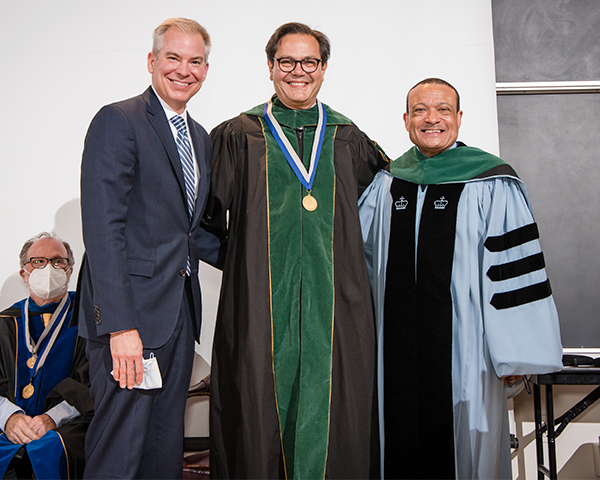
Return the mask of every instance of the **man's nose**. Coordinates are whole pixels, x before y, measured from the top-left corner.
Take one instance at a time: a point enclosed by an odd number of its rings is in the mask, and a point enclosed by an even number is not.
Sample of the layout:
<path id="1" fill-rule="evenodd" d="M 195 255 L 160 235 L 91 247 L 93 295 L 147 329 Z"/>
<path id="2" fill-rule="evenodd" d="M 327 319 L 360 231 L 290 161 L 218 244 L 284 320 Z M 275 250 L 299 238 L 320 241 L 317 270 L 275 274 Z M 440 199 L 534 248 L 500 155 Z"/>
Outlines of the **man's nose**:
<path id="1" fill-rule="evenodd" d="M 303 70 L 300 62 L 296 62 L 294 68 L 291 73 L 292 73 L 297 76 L 301 76 L 305 74 L 304 70 Z"/>
<path id="2" fill-rule="evenodd" d="M 176 72 L 183 77 L 187 76 L 190 74 L 190 70 L 189 66 L 187 62 L 179 62 L 178 66 L 177 67 Z"/>
<path id="3" fill-rule="evenodd" d="M 439 121 L 440 117 L 439 112 L 435 109 L 429 109 L 426 115 L 425 119 L 430 123 L 436 123 Z"/>

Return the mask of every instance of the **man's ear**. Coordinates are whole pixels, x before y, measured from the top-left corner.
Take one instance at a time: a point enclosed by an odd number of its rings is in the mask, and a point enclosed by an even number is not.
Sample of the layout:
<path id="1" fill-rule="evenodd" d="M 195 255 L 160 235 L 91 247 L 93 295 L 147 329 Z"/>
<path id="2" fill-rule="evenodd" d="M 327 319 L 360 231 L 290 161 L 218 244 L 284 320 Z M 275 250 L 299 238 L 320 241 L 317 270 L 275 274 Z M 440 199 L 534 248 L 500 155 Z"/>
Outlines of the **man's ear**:
<path id="1" fill-rule="evenodd" d="M 267 63 L 269 71 L 269 76 L 271 81 L 273 81 L 273 73 L 274 63 L 272 63 L 268 60 L 267 59 Z"/>
<path id="2" fill-rule="evenodd" d="M 155 58 L 152 52 L 150 52 L 149 54 L 148 52 L 147 62 L 147 66 L 148 72 L 152 74 L 154 69 L 154 66 Z"/>

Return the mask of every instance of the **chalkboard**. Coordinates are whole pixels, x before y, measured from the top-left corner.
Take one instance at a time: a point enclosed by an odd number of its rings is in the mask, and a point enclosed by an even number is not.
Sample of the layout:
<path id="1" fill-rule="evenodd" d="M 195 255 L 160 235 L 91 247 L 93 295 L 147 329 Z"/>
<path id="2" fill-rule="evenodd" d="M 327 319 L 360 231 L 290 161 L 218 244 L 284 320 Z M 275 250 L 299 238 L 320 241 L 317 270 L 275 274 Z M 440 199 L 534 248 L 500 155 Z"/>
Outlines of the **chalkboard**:
<path id="1" fill-rule="evenodd" d="M 535 217 L 538 223 L 549 276 L 560 317 L 563 346 L 575 348 L 581 347 L 600 348 L 600 128 L 598 122 L 600 107 L 600 94 L 563 94 L 559 95 L 498 95 L 500 155 L 513 166 L 527 185 Z"/>
<path id="2" fill-rule="evenodd" d="M 600 80 L 600 0 L 492 0 L 492 10 L 496 59 L 496 78 L 498 82 L 581 81 Z"/>
<path id="3" fill-rule="evenodd" d="M 542 246 L 546 257 L 547 269 L 560 317 L 563 346 L 573 348 L 600 348 L 600 128 L 597 120 L 600 109 L 600 93 L 562 93 L 558 94 L 498 95 L 499 144 L 501 156 L 514 166 L 528 187 L 535 216 L 540 229 Z M 600 81 L 600 0 L 492 0 L 496 77 L 496 82 L 543 82 Z"/>

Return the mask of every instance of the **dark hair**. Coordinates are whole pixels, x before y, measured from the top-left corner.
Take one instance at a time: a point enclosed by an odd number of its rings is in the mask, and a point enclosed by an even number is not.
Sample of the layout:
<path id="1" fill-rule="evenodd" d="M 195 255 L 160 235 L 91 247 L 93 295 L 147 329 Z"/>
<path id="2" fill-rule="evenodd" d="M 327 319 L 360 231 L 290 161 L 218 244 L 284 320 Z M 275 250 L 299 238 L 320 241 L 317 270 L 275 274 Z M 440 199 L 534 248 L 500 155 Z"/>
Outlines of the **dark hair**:
<path id="1" fill-rule="evenodd" d="M 433 77 L 429 78 L 423 80 L 419 82 L 411 88 L 407 94 L 406 99 L 406 113 L 409 113 L 409 102 L 408 100 L 410 92 L 418 86 L 426 84 L 433 84 L 444 85 L 449 87 L 453 89 L 456 94 L 457 112 L 461 111 L 460 110 L 460 97 L 458 92 L 455 87 L 448 82 L 442 79 Z"/>
<path id="2" fill-rule="evenodd" d="M 44 238 L 52 238 L 62 243 L 66 250 L 70 266 L 72 267 L 75 263 L 73 252 L 70 246 L 67 242 L 62 240 L 57 236 L 53 233 L 43 232 L 27 240 L 24 244 L 19 255 L 20 259 L 20 265 L 23 269 L 29 259 L 28 254 L 30 247 L 36 242 Z"/>
<path id="3" fill-rule="evenodd" d="M 291 22 L 280 26 L 273 34 L 266 45 L 265 50 L 268 61 L 273 64 L 275 55 L 279 47 L 279 44 L 282 38 L 287 35 L 296 34 L 308 35 L 312 36 L 318 41 L 319 45 L 321 59 L 323 64 L 327 62 L 330 56 L 330 42 L 327 36 L 321 32 L 313 29 L 303 23 Z"/>

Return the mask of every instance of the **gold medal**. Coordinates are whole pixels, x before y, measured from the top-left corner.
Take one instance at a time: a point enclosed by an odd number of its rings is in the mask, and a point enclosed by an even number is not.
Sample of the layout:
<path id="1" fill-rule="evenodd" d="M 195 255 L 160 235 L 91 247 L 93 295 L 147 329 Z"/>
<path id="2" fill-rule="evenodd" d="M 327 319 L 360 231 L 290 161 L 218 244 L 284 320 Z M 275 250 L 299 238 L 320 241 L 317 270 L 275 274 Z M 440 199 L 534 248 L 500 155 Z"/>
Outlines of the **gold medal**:
<path id="1" fill-rule="evenodd" d="M 316 199 L 308 192 L 307 196 L 304 197 L 302 201 L 303 206 L 306 210 L 311 212 L 317 209 L 318 203 Z"/>
<path id="2" fill-rule="evenodd" d="M 23 388 L 22 396 L 26 399 L 30 398 L 33 394 L 35 389 L 31 383 L 29 384 Z"/>
<path id="3" fill-rule="evenodd" d="M 34 368 L 36 362 L 36 358 L 37 357 L 33 356 L 32 357 L 28 359 L 26 363 L 29 368 L 32 369 Z"/>

